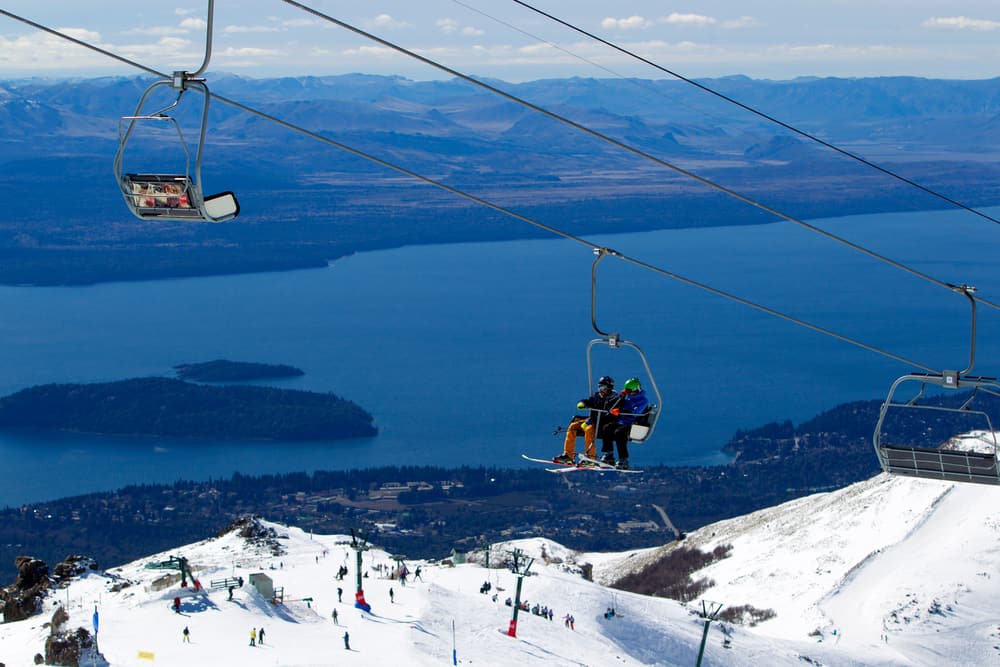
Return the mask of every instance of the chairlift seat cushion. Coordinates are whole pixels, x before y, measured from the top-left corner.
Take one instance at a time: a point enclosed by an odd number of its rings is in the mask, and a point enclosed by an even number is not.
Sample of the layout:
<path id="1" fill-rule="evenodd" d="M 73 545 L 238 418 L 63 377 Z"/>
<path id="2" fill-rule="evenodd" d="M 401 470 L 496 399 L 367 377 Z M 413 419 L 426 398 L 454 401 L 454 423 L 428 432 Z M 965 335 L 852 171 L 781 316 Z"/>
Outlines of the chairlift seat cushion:
<path id="1" fill-rule="evenodd" d="M 635 421 L 631 426 L 629 433 L 629 437 L 630 441 L 639 443 L 644 442 L 649 435 L 657 413 L 654 405 L 648 405 L 641 416 L 637 417 Z"/>
<path id="2" fill-rule="evenodd" d="M 161 217 L 202 218 L 202 213 L 194 206 L 190 180 L 186 175 L 166 174 L 126 174 L 123 178 L 123 189 L 126 194 L 126 198 L 137 215 L 141 217 Z"/>
<path id="3" fill-rule="evenodd" d="M 995 454 L 983 452 L 935 449 L 896 445 L 881 445 L 879 449 L 879 455 L 885 472 L 928 479 L 995 484 L 1000 484 L 1000 468 Z"/>

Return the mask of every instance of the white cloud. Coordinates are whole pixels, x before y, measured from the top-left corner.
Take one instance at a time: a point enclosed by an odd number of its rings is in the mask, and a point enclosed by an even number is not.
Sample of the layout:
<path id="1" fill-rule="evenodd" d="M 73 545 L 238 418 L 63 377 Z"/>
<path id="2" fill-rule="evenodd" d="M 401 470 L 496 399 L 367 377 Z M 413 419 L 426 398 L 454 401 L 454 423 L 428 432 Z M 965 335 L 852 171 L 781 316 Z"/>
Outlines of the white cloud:
<path id="1" fill-rule="evenodd" d="M 485 34 L 484 30 L 471 26 L 466 25 L 464 26 L 454 19 L 448 18 L 436 20 L 436 26 L 443 32 L 447 34 L 452 34 L 459 33 L 466 36 L 479 36 Z"/>
<path id="2" fill-rule="evenodd" d="M 449 34 L 457 31 L 460 27 L 458 21 L 448 18 L 436 20 L 436 24 L 441 31 Z"/>
<path id="3" fill-rule="evenodd" d="M 91 30 L 80 28 L 58 28 L 57 31 L 84 42 L 92 43 L 96 43 L 100 41 L 101 37 L 100 33 Z"/>
<path id="4" fill-rule="evenodd" d="M 223 32 L 230 34 L 263 33 L 280 32 L 279 28 L 272 26 L 264 26 L 260 25 L 252 26 L 229 25 L 224 28 Z"/>
<path id="5" fill-rule="evenodd" d="M 307 18 L 301 19 L 294 19 L 282 21 L 281 24 L 284 27 L 294 28 L 301 27 L 308 27 L 320 25 L 320 22 L 316 20 Z"/>
<path id="6" fill-rule="evenodd" d="M 377 45 L 371 46 L 363 46 L 353 49 L 348 49 L 342 52 L 343 56 L 352 57 L 386 59 L 401 56 L 398 52 L 393 49 Z"/>
<path id="7" fill-rule="evenodd" d="M 1000 21 L 995 21 L 983 19 L 975 19 L 962 16 L 956 17 L 936 17 L 928 19 L 921 24 L 924 28 L 934 28 L 958 30 L 967 30 L 988 31 L 1000 29 Z"/>
<path id="8" fill-rule="evenodd" d="M 651 27 L 654 24 L 641 16 L 634 15 L 627 18 L 615 18 L 611 17 L 605 18 L 601 21 L 601 27 L 605 29 L 629 30 L 632 29 L 643 29 Z"/>
<path id="9" fill-rule="evenodd" d="M 180 27 L 189 30 L 203 30 L 207 28 L 207 23 L 204 19 L 198 18 L 188 18 L 181 21 Z"/>
<path id="10" fill-rule="evenodd" d="M 230 47 L 217 54 L 223 57 L 256 57 L 279 56 L 285 55 L 282 51 L 275 49 L 268 49 L 252 47 Z"/>
<path id="11" fill-rule="evenodd" d="M 763 24 L 752 16 L 741 16 L 740 18 L 723 21 L 720 26 L 724 29 L 745 29 L 759 27 Z"/>
<path id="12" fill-rule="evenodd" d="M 158 26 L 160 27 L 140 28 L 135 28 L 123 31 L 122 34 L 131 34 L 144 35 L 161 36 L 170 35 L 185 34 L 189 31 L 179 27 L 165 26 Z"/>
<path id="13" fill-rule="evenodd" d="M 0 62 L 5 70 L 35 69 L 65 71 L 81 67 L 110 67 L 108 59 L 52 35 L 41 33 L 32 33 L 12 39 L 6 39 L 0 35 Z M 59 32 L 110 50 L 112 45 L 102 43 L 101 34 L 89 30 L 74 28 L 58 28 Z"/>
<path id="14" fill-rule="evenodd" d="M 178 37 L 163 37 L 153 44 L 136 44 L 124 45 L 120 47 L 123 51 L 132 54 L 141 53 L 147 55 L 178 54 L 191 45 L 191 40 Z"/>
<path id="15" fill-rule="evenodd" d="M 787 52 L 797 56 L 804 56 L 806 57 L 818 55 L 828 55 L 833 53 L 839 49 L 831 44 L 823 43 L 825 44 L 803 45 L 796 45 L 785 47 Z M 843 54 L 843 48 L 839 51 Z"/>
<path id="16" fill-rule="evenodd" d="M 189 9 L 179 8 L 174 10 L 174 14 L 180 16 L 184 16 L 202 11 L 198 9 Z"/>
<path id="17" fill-rule="evenodd" d="M 667 16 L 658 18 L 656 22 L 661 24 L 693 26 L 702 26 L 715 24 L 717 21 L 716 19 L 705 15 L 685 13 L 685 14 L 675 12 Z"/>
<path id="18" fill-rule="evenodd" d="M 372 19 L 368 20 L 364 22 L 365 26 L 369 28 L 376 28 L 392 30 L 410 28 L 411 25 L 403 21 L 396 20 L 390 14 L 381 14 Z"/>
<path id="19" fill-rule="evenodd" d="M 523 54 L 534 55 L 551 56 L 556 54 L 556 50 L 552 45 L 545 43 L 539 43 L 520 47 L 516 50 Z"/>
<path id="20" fill-rule="evenodd" d="M 198 56 L 193 53 L 186 53 L 193 42 L 188 39 L 170 36 L 166 36 L 154 43 L 145 43 L 119 46 L 115 49 L 133 59 L 148 58 L 152 60 L 159 60 L 165 58 L 183 57 L 186 61 L 189 57 L 193 62 Z"/>

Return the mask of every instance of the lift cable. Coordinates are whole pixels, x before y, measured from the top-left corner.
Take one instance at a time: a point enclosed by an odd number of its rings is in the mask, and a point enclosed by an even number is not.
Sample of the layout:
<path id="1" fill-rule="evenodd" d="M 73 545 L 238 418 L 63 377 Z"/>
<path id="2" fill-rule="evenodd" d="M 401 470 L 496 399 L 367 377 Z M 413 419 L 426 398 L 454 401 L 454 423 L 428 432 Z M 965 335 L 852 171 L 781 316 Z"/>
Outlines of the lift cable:
<path id="1" fill-rule="evenodd" d="M 502 97 L 633 154 L 646 159 L 777 217 L 793 223 L 919 278 L 954 292 L 959 291 L 959 286 L 943 281 L 788 214 L 782 212 L 727 187 L 712 181 L 625 143 L 498 88 L 356 27 L 294 0 L 281 1 L 363 37 L 408 56 Z M 979 302 L 1000 311 L 1000 304 L 976 296 Z"/>
<path id="2" fill-rule="evenodd" d="M 1000 224 L 1000 220 L 899 174 L 867 159 L 837 146 L 766 113 L 739 101 L 693 79 L 686 77 L 619 45 L 542 10 L 522 0 L 511 0 L 519 5 L 615 50 L 642 62 L 683 82 L 691 85 L 801 136 L 836 152 L 950 204 L 994 223 Z"/>
<path id="3" fill-rule="evenodd" d="M 600 247 L 590 241 L 511 210 L 477 196 L 364 152 L 360 150 L 210 91 L 210 96 L 221 102 L 369 161 L 443 190 L 563 238 L 585 246 L 592 252 Z M 606 253 L 623 261 L 791 323 L 902 363 L 934 373 L 939 372 L 930 366 L 914 361 L 757 303 L 685 277 L 678 274 L 610 249 L 600 248 Z M 0 8 L 0 13 L 38 28 L 55 36 L 67 39 L 83 47 L 113 58 L 121 62 L 161 77 L 167 77 L 166 74 L 54 30 L 26 20 Z"/>

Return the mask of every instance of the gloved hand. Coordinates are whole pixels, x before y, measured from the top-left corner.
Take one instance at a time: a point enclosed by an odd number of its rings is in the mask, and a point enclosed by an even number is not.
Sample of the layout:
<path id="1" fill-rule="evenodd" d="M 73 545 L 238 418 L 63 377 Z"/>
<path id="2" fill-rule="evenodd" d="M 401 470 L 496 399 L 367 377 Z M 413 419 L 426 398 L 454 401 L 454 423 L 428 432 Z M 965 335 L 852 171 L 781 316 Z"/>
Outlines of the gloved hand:
<path id="1" fill-rule="evenodd" d="M 586 406 L 584 402 L 582 401 L 581 401 L 577 403 L 577 409 L 584 409 Z"/>
<path id="2" fill-rule="evenodd" d="M 620 411 L 619 408 L 613 408 L 610 412 L 611 415 L 616 417 L 620 415 Z"/>

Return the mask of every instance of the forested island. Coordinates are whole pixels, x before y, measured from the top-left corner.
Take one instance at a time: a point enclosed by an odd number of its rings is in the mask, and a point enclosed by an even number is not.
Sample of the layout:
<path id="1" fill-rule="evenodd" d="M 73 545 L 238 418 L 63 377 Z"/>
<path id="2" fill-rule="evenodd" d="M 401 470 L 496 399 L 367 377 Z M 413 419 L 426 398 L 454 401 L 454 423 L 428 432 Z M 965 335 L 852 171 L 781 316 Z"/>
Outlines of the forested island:
<path id="1" fill-rule="evenodd" d="M 236 382 L 304 376 L 304 370 L 288 365 L 229 361 L 220 359 L 207 362 L 179 364 L 174 367 L 178 377 L 183 380 L 198 382 Z"/>
<path id="2" fill-rule="evenodd" d="M 43 429 L 114 435 L 131 435 L 190 438 L 320 441 L 375 436 L 377 432 L 372 415 L 353 402 L 333 394 L 242 385 L 228 386 L 209 386 L 169 378 L 151 377 L 92 384 L 49 384 L 29 388 L 0 399 L 0 429 Z"/>

